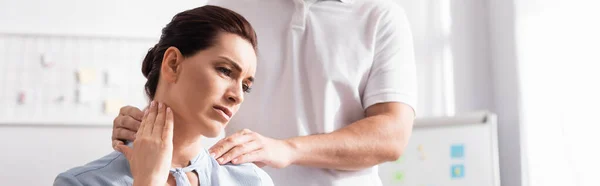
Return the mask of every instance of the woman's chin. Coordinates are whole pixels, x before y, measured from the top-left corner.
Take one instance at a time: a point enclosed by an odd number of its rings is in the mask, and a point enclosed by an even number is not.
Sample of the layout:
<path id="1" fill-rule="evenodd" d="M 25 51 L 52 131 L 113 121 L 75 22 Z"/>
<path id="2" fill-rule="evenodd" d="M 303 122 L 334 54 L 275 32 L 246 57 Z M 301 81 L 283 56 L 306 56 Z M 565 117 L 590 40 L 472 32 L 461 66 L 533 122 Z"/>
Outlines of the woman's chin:
<path id="1" fill-rule="evenodd" d="M 220 122 L 215 121 L 209 126 L 207 126 L 206 130 L 203 135 L 206 137 L 210 138 L 214 138 L 219 136 L 223 130 L 223 124 Z"/>

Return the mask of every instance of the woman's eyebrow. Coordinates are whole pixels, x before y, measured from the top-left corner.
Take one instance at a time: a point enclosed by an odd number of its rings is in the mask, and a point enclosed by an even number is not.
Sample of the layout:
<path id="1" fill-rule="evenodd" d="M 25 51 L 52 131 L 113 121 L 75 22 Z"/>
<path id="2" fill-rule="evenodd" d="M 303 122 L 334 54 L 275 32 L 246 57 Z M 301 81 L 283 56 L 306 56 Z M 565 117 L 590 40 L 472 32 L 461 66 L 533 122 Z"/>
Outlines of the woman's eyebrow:
<path id="1" fill-rule="evenodd" d="M 229 58 L 228 58 L 224 56 L 219 56 L 219 58 L 223 59 L 236 69 L 237 71 L 242 72 L 242 71 L 241 67 L 237 64 L 239 63 L 237 63 Z"/>
<path id="2" fill-rule="evenodd" d="M 219 56 L 219 58 L 223 59 L 237 70 L 237 71 L 242 72 L 242 70 L 240 66 L 239 67 L 238 63 L 227 57 L 223 56 Z M 246 79 L 252 83 L 254 82 L 254 77 L 249 77 Z"/>

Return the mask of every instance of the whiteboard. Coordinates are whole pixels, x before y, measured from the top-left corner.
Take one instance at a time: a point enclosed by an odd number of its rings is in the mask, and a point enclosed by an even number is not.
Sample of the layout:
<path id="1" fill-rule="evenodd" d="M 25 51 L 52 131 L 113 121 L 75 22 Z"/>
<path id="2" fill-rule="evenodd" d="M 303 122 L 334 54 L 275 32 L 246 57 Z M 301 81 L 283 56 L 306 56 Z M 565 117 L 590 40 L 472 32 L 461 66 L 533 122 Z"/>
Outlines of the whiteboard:
<path id="1" fill-rule="evenodd" d="M 456 117 L 445 117 L 417 119 L 408 145 L 402 157 L 394 162 L 383 163 L 379 167 L 379 173 L 384 186 L 500 186 L 496 115 L 488 112 L 482 112 Z"/>
<path id="2" fill-rule="evenodd" d="M 121 106 L 129 105 L 143 107 L 148 103 L 143 88 L 145 80 L 141 72 L 141 63 L 148 49 L 156 43 L 157 39 L 145 38 L 80 36 L 62 35 L 14 34 L 0 33 L 0 90 L 0 124 L 19 125 L 27 124 L 40 125 L 111 125 Z"/>

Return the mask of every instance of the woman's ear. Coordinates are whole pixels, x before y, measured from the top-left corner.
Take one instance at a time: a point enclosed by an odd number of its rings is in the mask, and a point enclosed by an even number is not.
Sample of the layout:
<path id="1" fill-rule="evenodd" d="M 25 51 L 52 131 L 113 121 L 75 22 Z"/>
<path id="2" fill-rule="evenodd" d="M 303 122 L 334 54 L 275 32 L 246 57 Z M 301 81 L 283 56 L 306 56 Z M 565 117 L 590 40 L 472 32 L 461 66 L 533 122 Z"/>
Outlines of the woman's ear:
<path id="1" fill-rule="evenodd" d="M 163 60 L 161 66 L 161 77 L 165 78 L 168 82 L 176 82 L 181 71 L 181 64 L 183 60 L 183 56 L 179 50 L 175 47 L 171 46 L 164 52 Z"/>

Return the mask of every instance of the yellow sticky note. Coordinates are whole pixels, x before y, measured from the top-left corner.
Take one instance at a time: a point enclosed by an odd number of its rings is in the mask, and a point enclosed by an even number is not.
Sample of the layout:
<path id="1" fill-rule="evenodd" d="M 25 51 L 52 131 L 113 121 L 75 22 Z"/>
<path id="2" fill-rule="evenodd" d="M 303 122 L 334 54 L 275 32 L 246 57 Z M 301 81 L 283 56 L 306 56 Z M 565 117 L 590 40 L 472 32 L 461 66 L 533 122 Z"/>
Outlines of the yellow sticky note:
<path id="1" fill-rule="evenodd" d="M 109 100 L 105 100 L 104 103 L 104 113 L 107 114 L 112 114 L 119 113 L 120 108 L 124 105 L 123 104 L 120 100 L 115 99 L 111 99 Z"/>
<path id="2" fill-rule="evenodd" d="M 91 83 L 96 80 L 96 70 L 94 69 L 88 68 L 84 68 L 86 69 L 82 69 L 78 70 L 77 75 L 77 77 L 79 84 L 87 84 Z"/>

